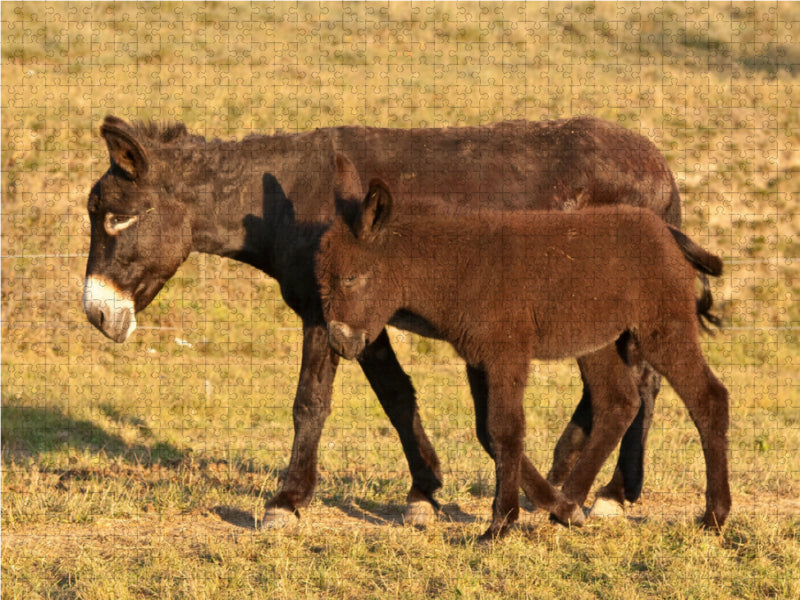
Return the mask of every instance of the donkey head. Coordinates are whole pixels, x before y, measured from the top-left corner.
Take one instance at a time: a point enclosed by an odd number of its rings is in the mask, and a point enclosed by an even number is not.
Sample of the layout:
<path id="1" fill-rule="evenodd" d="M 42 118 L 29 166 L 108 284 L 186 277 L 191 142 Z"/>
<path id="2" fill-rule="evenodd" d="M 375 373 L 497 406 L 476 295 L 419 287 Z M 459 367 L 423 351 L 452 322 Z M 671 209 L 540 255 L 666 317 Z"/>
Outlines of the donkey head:
<path id="1" fill-rule="evenodd" d="M 185 204 L 172 197 L 167 190 L 173 189 L 170 177 L 176 177 L 170 170 L 171 165 L 158 154 L 157 142 L 147 136 L 139 136 L 136 130 L 120 119 L 108 115 L 99 131 L 105 140 L 110 156 L 110 168 L 91 188 L 88 203 L 88 210 L 91 227 L 91 237 L 83 297 L 84 308 L 90 322 L 108 337 L 117 342 L 125 341 L 136 326 L 135 313 L 146 307 L 189 254 L 191 247 L 191 221 Z"/>
<path id="2" fill-rule="evenodd" d="M 400 298 L 389 289 L 392 279 L 386 256 L 387 224 L 392 210 L 392 198 L 385 184 L 377 179 L 371 182 L 368 193 L 358 209 L 354 211 L 340 211 L 331 227 L 322 238 L 317 258 L 316 270 L 325 318 L 328 323 L 329 342 L 333 350 L 347 359 L 356 358 L 370 342 L 376 338 L 400 306 Z"/>

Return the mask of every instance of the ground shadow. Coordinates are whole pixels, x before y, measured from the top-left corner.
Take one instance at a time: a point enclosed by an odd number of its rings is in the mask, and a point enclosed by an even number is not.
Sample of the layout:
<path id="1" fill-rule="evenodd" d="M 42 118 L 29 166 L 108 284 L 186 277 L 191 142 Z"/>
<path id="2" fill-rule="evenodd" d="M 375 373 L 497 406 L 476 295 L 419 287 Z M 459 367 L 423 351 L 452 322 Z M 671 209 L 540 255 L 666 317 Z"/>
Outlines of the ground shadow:
<path id="1" fill-rule="evenodd" d="M 252 512 L 245 511 L 235 507 L 227 505 L 218 505 L 209 510 L 216 515 L 222 520 L 234 526 L 252 531 L 258 529 L 258 522 Z"/>
<path id="2" fill-rule="evenodd" d="M 349 517 L 373 525 L 388 525 L 401 526 L 405 523 L 403 518 L 405 507 L 397 503 L 392 502 L 386 503 L 377 503 L 373 501 L 361 500 L 352 500 L 347 503 L 343 503 L 330 500 L 322 499 L 324 504 L 339 510 Z"/>
<path id="3" fill-rule="evenodd" d="M 447 520 L 451 522 L 464 523 L 464 524 L 477 522 L 478 518 L 475 515 L 464 512 L 455 502 L 442 506 L 442 507 L 437 516 L 441 520 Z"/>
<path id="4" fill-rule="evenodd" d="M 183 461 L 189 453 L 165 441 L 154 440 L 152 444 L 128 443 L 120 436 L 89 420 L 73 418 L 58 407 L 35 407 L 4 404 L 2 411 L 2 437 L 3 459 L 12 458 L 35 457 L 42 454 L 70 449 L 100 453 L 138 465 L 163 464 L 173 464 Z M 151 429 L 139 425 L 140 431 L 144 437 L 155 438 Z M 120 417 L 105 411 L 106 415 L 122 425 L 129 424 Z"/>

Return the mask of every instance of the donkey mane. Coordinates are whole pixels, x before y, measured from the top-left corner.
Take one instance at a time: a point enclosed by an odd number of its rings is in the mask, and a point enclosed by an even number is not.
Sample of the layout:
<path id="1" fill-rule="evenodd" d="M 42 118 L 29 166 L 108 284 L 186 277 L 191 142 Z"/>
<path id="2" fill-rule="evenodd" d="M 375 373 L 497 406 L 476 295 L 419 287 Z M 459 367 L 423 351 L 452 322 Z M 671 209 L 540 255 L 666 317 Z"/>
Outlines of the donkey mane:
<path id="1" fill-rule="evenodd" d="M 137 121 L 132 123 L 132 127 L 134 134 L 138 137 L 161 143 L 169 143 L 182 138 L 190 138 L 196 140 L 203 140 L 202 136 L 189 134 L 186 126 L 182 123 L 175 122 L 166 124 L 155 121 Z"/>
<path id="2" fill-rule="evenodd" d="M 165 123 L 157 121 L 147 121 L 140 120 L 131 123 L 130 127 L 133 134 L 142 141 L 163 145 L 178 144 L 182 147 L 187 148 L 208 147 L 226 144 L 239 144 L 243 143 L 260 144 L 267 142 L 275 142 L 280 143 L 304 136 L 313 136 L 317 132 L 296 132 L 276 130 L 272 135 L 266 135 L 262 133 L 251 133 L 241 138 L 222 138 L 218 137 L 208 138 L 202 134 L 190 133 L 185 124 L 178 122 Z"/>

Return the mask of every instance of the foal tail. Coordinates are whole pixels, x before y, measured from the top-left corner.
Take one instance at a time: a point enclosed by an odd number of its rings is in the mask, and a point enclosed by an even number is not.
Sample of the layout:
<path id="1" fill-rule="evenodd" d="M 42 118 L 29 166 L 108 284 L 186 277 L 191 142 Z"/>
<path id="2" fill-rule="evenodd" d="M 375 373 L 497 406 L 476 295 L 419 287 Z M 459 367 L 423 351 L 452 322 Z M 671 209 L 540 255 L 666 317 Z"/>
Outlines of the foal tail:
<path id="1" fill-rule="evenodd" d="M 710 312 L 713 302 L 708 275 L 717 276 L 722 275 L 723 263 L 720 258 L 701 247 L 680 231 L 672 226 L 668 225 L 669 230 L 687 260 L 698 273 L 698 277 L 702 286 L 702 292 L 696 303 L 696 310 L 701 327 L 710 334 L 713 330 L 707 323 L 717 328 L 721 327 L 721 318 Z"/>

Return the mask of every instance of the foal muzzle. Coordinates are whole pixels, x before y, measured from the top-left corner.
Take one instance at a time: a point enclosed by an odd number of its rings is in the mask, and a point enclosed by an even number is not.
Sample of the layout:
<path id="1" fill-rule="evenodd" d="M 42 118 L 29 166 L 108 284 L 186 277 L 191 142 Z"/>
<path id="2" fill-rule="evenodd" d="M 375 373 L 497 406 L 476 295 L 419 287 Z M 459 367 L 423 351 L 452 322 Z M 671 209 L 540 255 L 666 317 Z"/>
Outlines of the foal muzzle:
<path id="1" fill-rule="evenodd" d="M 366 332 L 362 330 L 357 332 L 344 323 L 336 321 L 331 321 L 328 326 L 329 346 L 338 354 L 346 359 L 353 360 L 361 354 L 366 346 L 367 340 Z"/>
<path id="2" fill-rule="evenodd" d="M 96 276 L 90 276 L 85 280 L 83 299 L 84 309 L 89 321 L 105 335 L 116 342 L 124 342 L 136 328 L 136 323 L 133 299 L 118 290 L 114 284 L 104 278 Z"/>

